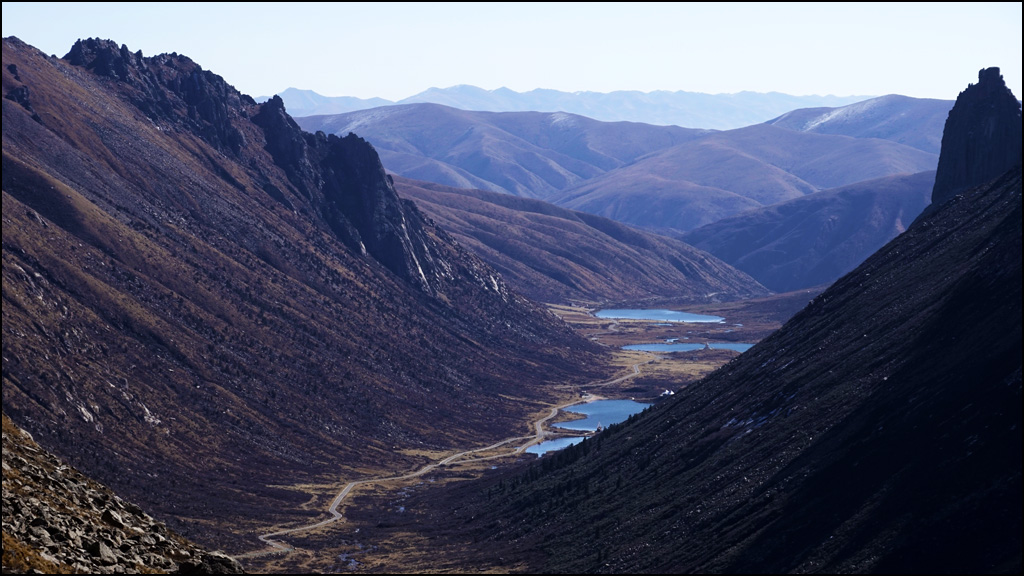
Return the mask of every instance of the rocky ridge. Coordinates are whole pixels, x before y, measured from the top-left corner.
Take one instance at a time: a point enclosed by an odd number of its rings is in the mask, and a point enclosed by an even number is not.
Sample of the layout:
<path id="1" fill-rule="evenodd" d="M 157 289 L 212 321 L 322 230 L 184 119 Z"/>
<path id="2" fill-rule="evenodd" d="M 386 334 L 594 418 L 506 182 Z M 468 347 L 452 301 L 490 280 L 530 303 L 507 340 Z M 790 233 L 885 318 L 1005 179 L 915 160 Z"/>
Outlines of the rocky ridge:
<path id="1" fill-rule="evenodd" d="M 428 292 L 437 290 L 440 255 L 436 247 L 432 247 L 424 231 L 426 223 L 414 205 L 400 200 L 373 147 L 352 132 L 342 138 L 320 132 L 313 134 L 303 132 L 286 112 L 282 98 L 275 96 L 261 106 L 253 121 L 268 134 L 268 150 L 288 175 L 290 181 L 316 208 L 319 215 L 348 247 L 361 253 L 371 255 L 400 277 Z"/>

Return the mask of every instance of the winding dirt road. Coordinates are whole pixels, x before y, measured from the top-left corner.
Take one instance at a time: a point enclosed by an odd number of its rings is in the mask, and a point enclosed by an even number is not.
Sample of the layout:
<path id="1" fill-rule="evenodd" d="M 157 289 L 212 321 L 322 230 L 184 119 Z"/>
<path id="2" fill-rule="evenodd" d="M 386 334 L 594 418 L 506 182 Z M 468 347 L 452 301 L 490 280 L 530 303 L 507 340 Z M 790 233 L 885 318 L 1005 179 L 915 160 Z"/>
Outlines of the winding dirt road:
<path id="1" fill-rule="evenodd" d="M 280 540 L 281 536 L 317 529 L 342 519 L 343 515 L 338 509 L 342 502 L 358 487 L 366 485 L 407 480 L 422 476 L 440 467 L 460 463 L 475 462 L 515 456 L 522 453 L 529 447 L 558 434 L 545 430 L 545 425 L 557 415 L 559 411 L 569 406 L 578 404 L 580 400 L 574 400 L 552 407 L 548 415 L 533 422 L 534 435 L 508 438 L 484 447 L 461 451 L 408 473 L 394 476 L 381 476 L 350 482 L 343 487 L 333 499 L 328 509 L 330 517 L 318 522 L 263 534 L 257 538 L 270 548 L 257 551 L 234 555 L 234 559 L 243 559 L 279 553 L 287 553 L 295 550 Z M 655 361 L 654 354 L 645 362 L 634 364 L 630 373 L 610 380 L 589 384 L 588 388 L 598 388 L 618 384 L 641 374 L 640 366 Z M 507 452 L 482 457 L 472 458 L 474 454 L 496 450 L 508 444 L 518 444 Z M 602 399 L 599 395 L 586 394 L 586 402 Z"/>

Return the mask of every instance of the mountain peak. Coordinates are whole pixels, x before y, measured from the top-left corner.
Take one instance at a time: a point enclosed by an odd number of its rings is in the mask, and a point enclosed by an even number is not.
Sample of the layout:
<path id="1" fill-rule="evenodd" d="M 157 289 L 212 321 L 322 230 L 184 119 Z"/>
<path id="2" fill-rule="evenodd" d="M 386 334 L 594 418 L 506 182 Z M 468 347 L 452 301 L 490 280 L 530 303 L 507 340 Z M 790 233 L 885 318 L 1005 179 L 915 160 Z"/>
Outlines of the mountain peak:
<path id="1" fill-rule="evenodd" d="M 992 67 L 979 70 L 979 85 L 1000 86 L 1005 87 L 1005 83 L 998 67 Z"/>
<path id="2" fill-rule="evenodd" d="M 117 81 L 118 89 L 124 97 L 153 121 L 170 125 L 178 125 L 202 138 L 222 152 L 237 156 L 244 145 L 244 138 L 234 124 L 233 119 L 244 114 L 243 109 L 256 103 L 248 96 L 240 93 L 220 76 L 204 69 L 188 57 L 174 53 L 145 58 L 140 50 L 132 53 L 127 46 L 110 40 L 90 38 L 77 41 L 63 59 L 70 64 L 90 71 L 99 76 Z"/>
<path id="3" fill-rule="evenodd" d="M 938 205 L 971 187 L 990 181 L 1014 166 L 1021 164 L 1022 148 L 1021 105 L 1006 86 L 998 66 L 979 70 L 978 84 L 970 84 L 959 96 L 945 123 L 940 156 L 932 198 L 933 205 Z"/>
<path id="4" fill-rule="evenodd" d="M 125 80 L 129 77 L 130 69 L 144 67 L 142 51 L 132 54 L 126 45 L 119 46 L 114 41 L 95 38 L 77 40 L 64 59 L 74 65 L 86 68 L 100 75 Z"/>

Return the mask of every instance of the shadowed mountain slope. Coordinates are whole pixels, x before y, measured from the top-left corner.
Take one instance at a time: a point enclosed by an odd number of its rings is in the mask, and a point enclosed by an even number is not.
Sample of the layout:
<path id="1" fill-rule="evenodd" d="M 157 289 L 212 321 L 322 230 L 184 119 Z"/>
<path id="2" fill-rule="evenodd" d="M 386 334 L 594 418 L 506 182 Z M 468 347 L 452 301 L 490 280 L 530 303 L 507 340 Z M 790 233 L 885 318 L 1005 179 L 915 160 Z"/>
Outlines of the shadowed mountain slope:
<path id="1" fill-rule="evenodd" d="M 937 159 L 935 155 L 885 140 L 798 132 L 764 124 L 726 132 L 716 133 L 651 154 L 630 165 L 598 176 L 574 188 L 565 190 L 548 200 L 564 207 L 600 215 L 637 226 L 686 231 L 750 209 L 778 203 L 817 191 L 890 175 L 915 173 L 934 169 Z"/>
<path id="2" fill-rule="evenodd" d="M 819 192 L 721 220 L 681 235 L 682 239 L 693 246 L 709 252 L 747 273 L 772 290 L 783 292 L 814 286 L 829 284 L 851 270 L 905 229 L 929 203 L 935 172 L 929 171 L 911 175 L 890 176 Z"/>
<path id="3" fill-rule="evenodd" d="M 945 120 L 954 102 L 949 100 L 921 99 L 898 95 L 887 95 L 837 108 L 806 108 L 792 111 L 765 123 L 798 131 L 849 136 L 861 138 L 879 138 L 889 140 L 934 154 L 939 154 Z"/>
<path id="4" fill-rule="evenodd" d="M 637 230 L 598 216 L 567 210 L 538 200 L 485 191 L 458 189 L 397 177 L 395 186 L 402 196 L 415 200 L 422 210 L 498 271 L 519 291 L 534 299 L 547 302 L 584 301 L 638 301 L 658 297 L 688 298 L 695 303 L 744 299 L 765 294 L 766 290 L 750 278 L 711 256 L 677 240 Z"/>
<path id="5" fill-rule="evenodd" d="M 926 216 L 814 300 L 780 330 L 716 372 L 628 422 L 541 461 L 525 473 L 451 496 L 453 522 L 484 543 L 472 547 L 501 566 L 525 561 L 531 570 L 559 572 L 925 572 L 1020 572 L 1021 566 L 1022 501 L 1021 172 L 1019 167 L 992 184 L 976 188 Z"/>
<path id="6" fill-rule="evenodd" d="M 259 105 L 182 55 L 147 57 L 105 40 L 79 41 L 64 59 L 50 58 L 16 39 L 4 39 L 3 55 L 3 411 L 54 453 L 206 543 L 236 549 L 254 546 L 250 531 L 311 512 L 293 512 L 311 496 L 288 485 L 332 484 L 377 470 L 404 470 L 423 461 L 413 450 L 443 449 L 503 437 L 552 393 L 544 385 L 592 376 L 601 367 L 590 346 L 554 316 L 511 291 L 499 275 L 426 220 L 412 202 L 399 200 L 372 147 L 358 138 L 304 134 L 285 113 L 279 98 Z"/>
<path id="7" fill-rule="evenodd" d="M 409 104 L 330 116 L 305 117 L 297 120 L 304 129 L 342 135 L 355 131 L 375 146 L 389 170 L 406 177 L 466 188 L 478 188 L 536 198 L 546 198 L 553 193 L 632 162 L 642 155 L 702 136 L 706 131 L 625 122 L 607 123 L 568 113 L 515 112 L 472 112 L 435 104 Z"/>
<path id="8" fill-rule="evenodd" d="M 474 544 L 449 535 L 497 567 L 523 564 L 538 572 L 823 572 L 938 573 L 1021 572 L 1022 563 L 1022 320 L 1022 170 L 1019 156 L 1013 168 L 995 180 L 959 194 L 919 216 L 906 231 L 818 296 L 782 328 L 712 374 L 643 413 L 541 461 L 513 478 L 502 476 L 447 498 L 454 534 L 471 534 Z M 979 126 L 949 122 L 944 141 L 967 137 L 950 130 L 977 131 Z"/>

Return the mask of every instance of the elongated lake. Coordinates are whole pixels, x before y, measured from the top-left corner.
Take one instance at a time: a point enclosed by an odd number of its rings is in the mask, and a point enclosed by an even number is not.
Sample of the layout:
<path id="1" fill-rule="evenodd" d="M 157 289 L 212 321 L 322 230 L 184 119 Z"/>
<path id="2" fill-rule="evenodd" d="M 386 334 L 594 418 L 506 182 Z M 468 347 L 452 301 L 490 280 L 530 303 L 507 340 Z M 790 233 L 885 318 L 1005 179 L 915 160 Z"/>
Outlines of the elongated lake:
<path id="1" fill-rule="evenodd" d="M 566 437 L 549 440 L 531 446 L 526 449 L 527 453 L 535 454 L 541 456 L 548 452 L 556 451 L 581 442 L 585 437 L 580 436 L 578 437 Z"/>
<path id="2" fill-rule="evenodd" d="M 664 309 L 603 309 L 594 313 L 595 317 L 611 319 L 648 320 L 666 322 L 709 323 L 721 323 L 726 320 L 722 317 L 707 315 L 703 315 Z"/>
<path id="3" fill-rule="evenodd" d="M 692 351 L 701 350 L 706 348 L 711 349 L 725 349 L 743 352 L 751 348 L 754 344 L 744 343 L 727 343 L 723 342 L 713 343 L 691 343 L 671 342 L 669 343 L 658 343 L 627 345 L 622 347 L 625 350 L 645 351 L 656 352 L 669 352 Z"/>

